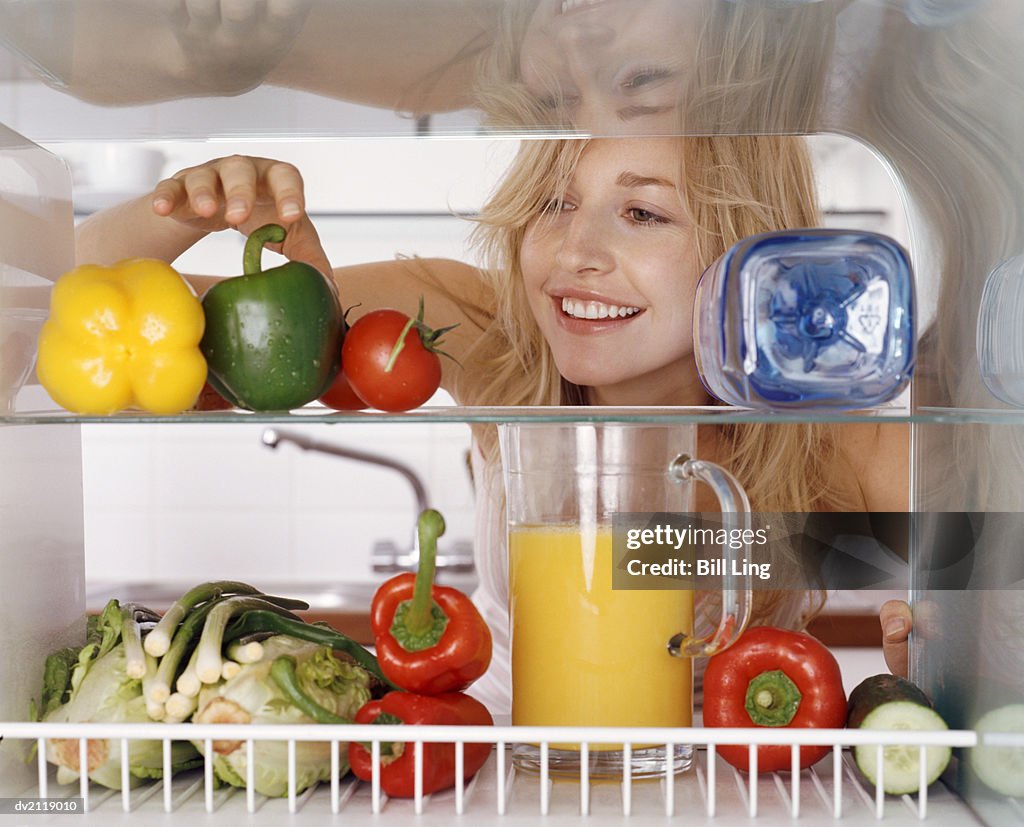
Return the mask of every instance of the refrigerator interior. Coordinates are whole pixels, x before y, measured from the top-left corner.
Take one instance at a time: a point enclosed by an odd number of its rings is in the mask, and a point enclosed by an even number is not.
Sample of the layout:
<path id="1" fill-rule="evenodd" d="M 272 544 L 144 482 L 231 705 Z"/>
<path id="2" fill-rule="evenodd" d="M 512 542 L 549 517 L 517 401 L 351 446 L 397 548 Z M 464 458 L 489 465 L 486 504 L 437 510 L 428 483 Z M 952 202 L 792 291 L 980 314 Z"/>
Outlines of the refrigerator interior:
<path id="1" fill-rule="evenodd" d="M 597 119 L 582 129 L 554 105 L 530 108 L 525 126 L 493 92 L 500 81 L 521 80 L 517 39 L 583 5 L 596 38 L 624 0 L 589 3 L 394 0 L 239 4 L 243 18 L 202 14 L 202 4 L 143 4 L 107 0 L 0 1 L 0 222 L 6 229 L 0 249 L 0 379 L 0 579 L 8 587 L 0 612 L 0 721 L 24 722 L 45 652 L 77 638 L 86 604 L 83 444 L 92 428 L 166 428 L 169 442 L 212 423 L 200 416 L 180 422 L 103 423 L 65 415 L 33 380 L 30 360 L 52 282 L 72 265 L 75 216 L 146 191 L 170 160 L 309 145 L 329 164 L 331 154 L 368 152 L 374 163 L 352 164 L 358 201 L 325 221 L 352 219 L 350 232 L 373 257 L 393 243 L 372 238 L 381 221 L 408 221 L 411 238 L 420 233 L 444 255 L 466 251 L 463 229 L 452 230 L 450 213 L 472 213 L 519 141 L 547 135 L 788 134 L 819 136 L 821 153 L 850 140 L 863 146 L 891 176 L 928 323 L 920 341 L 911 395 L 883 415 L 912 428 L 912 510 L 948 516 L 911 539 L 911 595 L 915 618 L 910 671 L 949 723 L 959 759 L 928 805 L 930 821 L 1008 823 L 1024 814 L 1020 800 L 992 794 L 967 768 L 978 721 L 989 710 L 1024 703 L 1024 661 L 1019 632 L 1024 615 L 1016 522 L 1024 477 L 1024 352 L 1018 330 L 1024 307 L 1024 63 L 1024 10 L 1016 0 L 832 0 L 808 3 L 671 0 L 647 2 L 618 35 L 635 66 L 634 53 L 702 55 L 694 85 L 668 86 L 686 105 L 686 120 Z M 668 785 L 595 786 L 591 805 L 578 787 L 550 786 L 552 812 L 632 813 L 639 821 L 693 808 L 745 823 L 759 801 L 761 817 L 835 813 L 875 820 L 874 790 L 858 786 L 847 761 L 838 793 L 832 766 L 801 774 L 796 797 L 789 776 L 763 776 L 752 785 L 701 750 L 698 769 Z M 511 774 L 499 748 L 465 804 L 473 814 L 532 818 L 549 794 L 543 781 Z M 257 804 L 240 793 L 215 805 L 201 773 L 136 797 L 126 823 L 167 808 L 212 820 Z M 0 749 L 0 795 L 33 795 L 39 768 L 22 756 L 33 735 L 6 729 Z M 430 155 L 463 158 L 467 171 L 439 205 L 428 180 L 397 209 L 387 193 L 392 184 L 444 174 Z M 731 31 L 787 46 L 750 65 L 715 62 L 716 48 Z M 216 428 L 300 427 L 335 438 L 347 425 L 314 415 L 238 417 Z M 424 415 L 428 426 L 460 428 L 474 416 L 440 401 Z M 918 820 L 919 800 L 889 798 L 886 819 Z M 104 819 L 121 818 L 119 797 L 94 787 L 90 795 Z M 461 805 L 451 792 L 426 801 L 426 813 L 444 818 Z M 372 788 L 347 789 L 343 810 L 375 807 Z M 389 434 L 422 422 L 380 415 L 367 421 Z M 945 560 L 935 530 L 962 540 L 963 554 Z M 301 811 L 329 812 L 332 798 L 323 784 Z M 285 801 L 260 802 L 259 819 L 281 818 Z M 384 812 L 411 819 L 413 803 L 389 801 Z M 680 39 L 696 15 L 703 24 L 697 41 Z M 450 506 L 468 522 L 472 504 L 464 499 Z M 836 216 L 835 222 L 870 221 L 871 215 Z M 225 240 L 224 269 L 239 246 Z"/>

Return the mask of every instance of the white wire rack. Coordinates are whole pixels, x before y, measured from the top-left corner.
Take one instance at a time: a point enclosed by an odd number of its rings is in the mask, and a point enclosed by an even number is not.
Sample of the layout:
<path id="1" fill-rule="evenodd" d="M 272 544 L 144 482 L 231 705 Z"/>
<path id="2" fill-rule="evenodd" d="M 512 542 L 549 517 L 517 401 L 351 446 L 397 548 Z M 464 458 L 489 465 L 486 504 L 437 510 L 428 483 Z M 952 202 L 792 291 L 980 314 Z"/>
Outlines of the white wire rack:
<path id="1" fill-rule="evenodd" d="M 207 724 L 88 724 L 0 723 L 3 738 L 38 744 L 38 798 L 77 797 L 87 813 L 103 809 L 105 824 L 111 813 L 159 812 L 180 814 L 273 813 L 275 818 L 297 813 L 336 816 L 363 814 L 426 815 L 492 817 L 503 822 L 523 816 L 630 816 L 641 822 L 647 818 L 700 813 L 721 822 L 759 818 L 857 821 L 916 822 L 934 815 L 938 823 L 964 825 L 974 819 L 962 801 L 938 783 L 914 796 L 885 796 L 882 777 L 874 787 L 866 784 L 854 768 L 846 747 L 869 744 L 881 751 L 888 745 L 914 745 L 924 751 L 927 746 L 975 747 L 980 735 L 963 729 L 938 732 L 788 729 L 497 727 L 312 725 L 286 726 Z M 548 743 L 581 743 L 664 744 L 667 751 L 686 743 L 697 747 L 694 765 L 684 773 L 668 769 L 659 780 L 634 780 L 627 769 L 616 781 L 590 779 L 585 760 L 578 779 L 554 779 L 548 769 Z M 56 786 L 45 758 L 47 741 L 54 738 L 79 740 L 80 765 L 85 765 L 89 739 L 107 739 L 121 754 L 122 789 L 118 792 L 91 784 L 83 775 L 75 785 Z M 487 743 L 495 746 L 487 763 L 473 779 L 441 794 L 423 795 L 423 744 L 454 743 L 457 778 L 461 776 L 464 743 Z M 389 800 L 380 787 L 380 744 L 394 740 L 413 744 L 416 794 L 410 801 Z M 252 751 L 259 741 L 287 742 L 289 794 L 283 799 L 267 799 L 255 792 Z M 247 751 L 248 778 L 245 789 L 215 788 L 211 754 L 214 740 L 242 740 Z M 330 742 L 333 766 L 330 781 L 299 793 L 295 783 L 295 750 L 297 742 Z M 128 746 L 133 738 L 163 742 L 164 779 L 133 790 L 128 783 Z M 342 754 L 349 740 L 370 743 L 375 772 L 368 783 L 341 774 Z M 177 740 L 204 742 L 204 768 L 171 774 L 171 742 Z M 789 744 L 793 772 L 759 773 L 756 744 Z M 508 749 L 514 743 L 541 744 L 540 773 L 525 773 L 514 768 Z M 717 756 L 718 745 L 749 744 L 751 772 L 739 774 Z M 808 770 L 798 771 L 800 745 L 829 745 L 832 755 Z"/>

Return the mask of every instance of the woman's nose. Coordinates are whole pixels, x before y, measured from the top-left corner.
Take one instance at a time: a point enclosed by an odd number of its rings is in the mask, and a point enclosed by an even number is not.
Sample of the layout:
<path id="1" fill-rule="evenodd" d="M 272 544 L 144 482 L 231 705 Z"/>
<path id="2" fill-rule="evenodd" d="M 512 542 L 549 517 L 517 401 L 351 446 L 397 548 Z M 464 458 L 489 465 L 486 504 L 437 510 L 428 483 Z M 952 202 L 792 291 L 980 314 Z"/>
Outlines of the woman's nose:
<path id="1" fill-rule="evenodd" d="M 614 260 L 609 243 L 609 230 L 602 227 L 600 223 L 578 212 L 572 216 L 565 228 L 556 253 L 556 263 L 564 270 L 571 273 L 592 273 L 597 274 L 610 271 L 614 265 Z"/>

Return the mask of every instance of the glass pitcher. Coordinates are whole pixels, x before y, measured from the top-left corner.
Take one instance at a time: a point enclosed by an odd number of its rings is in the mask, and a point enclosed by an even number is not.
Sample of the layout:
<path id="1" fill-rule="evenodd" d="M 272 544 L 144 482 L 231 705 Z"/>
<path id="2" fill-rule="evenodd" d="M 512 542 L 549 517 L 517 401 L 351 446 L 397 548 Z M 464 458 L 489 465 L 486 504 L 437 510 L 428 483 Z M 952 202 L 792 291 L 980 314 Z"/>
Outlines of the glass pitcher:
<path id="1" fill-rule="evenodd" d="M 732 573 L 731 556 L 741 560 L 745 550 L 720 549 L 728 572 L 722 583 L 722 617 L 716 630 L 704 639 L 694 636 L 694 594 L 692 587 L 651 590 L 613 589 L 613 515 L 625 513 L 694 511 L 696 480 L 710 485 L 718 497 L 725 528 L 749 525 L 749 503 L 743 490 L 727 470 L 694 458 L 697 429 L 693 424 L 575 423 L 510 423 L 499 426 L 507 501 L 513 724 L 525 726 L 604 726 L 691 727 L 693 702 L 693 657 L 709 655 L 732 644 L 746 626 L 751 601 L 749 581 Z M 635 744 L 630 749 L 630 773 L 642 777 L 690 766 L 693 747 L 682 744 L 669 756 L 663 745 Z M 590 777 L 622 776 L 624 756 L 622 744 L 588 744 Z M 548 767 L 552 775 L 579 775 L 579 744 L 551 744 Z M 512 749 L 516 766 L 529 770 L 539 768 L 540 747 L 521 743 Z"/>

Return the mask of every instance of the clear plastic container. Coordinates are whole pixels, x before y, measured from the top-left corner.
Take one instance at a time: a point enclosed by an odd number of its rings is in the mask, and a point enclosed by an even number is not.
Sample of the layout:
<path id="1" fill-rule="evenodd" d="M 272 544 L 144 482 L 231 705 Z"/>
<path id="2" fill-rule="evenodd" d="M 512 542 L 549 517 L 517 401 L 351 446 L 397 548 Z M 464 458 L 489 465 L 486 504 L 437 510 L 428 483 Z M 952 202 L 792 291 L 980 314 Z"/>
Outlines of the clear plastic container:
<path id="1" fill-rule="evenodd" d="M 810 229 L 773 232 L 749 237 L 733 246 L 703 274 L 696 291 L 694 320 L 697 367 L 708 391 L 726 403 L 748 408 L 820 408 L 857 409 L 879 405 L 898 395 L 910 380 L 915 354 L 913 277 L 907 254 L 898 243 L 883 235 L 859 231 Z"/>
<path id="2" fill-rule="evenodd" d="M 1021 321 L 1024 317 L 1024 254 L 1008 259 L 993 270 L 986 279 L 980 303 L 977 327 L 977 353 L 980 373 L 986 386 L 993 395 L 1002 401 L 1017 407 L 1024 407 L 1024 325 Z"/>

